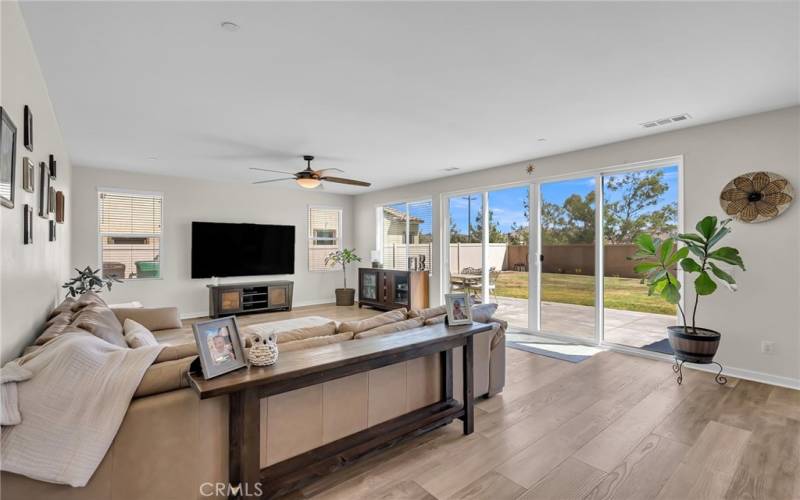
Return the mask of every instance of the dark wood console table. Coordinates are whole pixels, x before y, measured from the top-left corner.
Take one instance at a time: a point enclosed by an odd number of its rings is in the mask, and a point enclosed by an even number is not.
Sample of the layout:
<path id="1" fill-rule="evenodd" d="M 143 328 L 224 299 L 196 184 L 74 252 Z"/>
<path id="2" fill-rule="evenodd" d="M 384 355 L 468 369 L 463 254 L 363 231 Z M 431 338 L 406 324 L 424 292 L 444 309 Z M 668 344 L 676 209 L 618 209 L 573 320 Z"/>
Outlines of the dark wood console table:
<path id="1" fill-rule="evenodd" d="M 450 422 L 457 418 L 463 420 L 463 434 L 470 434 L 474 431 L 473 335 L 492 329 L 486 323 L 450 327 L 438 324 L 393 334 L 282 354 L 277 364 L 267 367 L 250 367 L 206 381 L 200 373 L 189 373 L 189 383 L 201 399 L 230 395 L 229 439 L 229 482 L 233 485 L 241 484 L 244 491 L 254 492 L 259 482 L 265 499 L 287 493 L 313 478 L 322 476 L 379 447 L 397 442 L 404 438 L 418 435 Z M 264 468 L 260 469 L 260 399 L 282 393 L 436 353 L 441 357 L 442 392 L 440 401 Z M 463 405 L 453 398 L 453 348 L 463 347 Z"/>

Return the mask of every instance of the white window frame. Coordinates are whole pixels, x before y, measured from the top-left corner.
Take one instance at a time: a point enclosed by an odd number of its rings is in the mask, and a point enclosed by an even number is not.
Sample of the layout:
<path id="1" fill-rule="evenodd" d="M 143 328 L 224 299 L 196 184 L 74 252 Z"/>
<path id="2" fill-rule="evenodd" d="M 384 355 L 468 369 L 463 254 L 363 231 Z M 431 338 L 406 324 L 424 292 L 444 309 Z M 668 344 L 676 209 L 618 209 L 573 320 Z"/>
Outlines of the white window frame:
<path id="1" fill-rule="evenodd" d="M 405 205 L 406 214 L 408 214 L 409 205 L 424 203 L 430 203 L 431 209 L 431 216 L 433 219 L 433 212 L 434 204 L 432 198 L 423 198 L 418 200 L 389 202 L 381 203 L 375 205 L 376 238 L 375 243 L 379 258 L 379 263 L 384 264 L 384 242 L 383 233 L 384 229 L 383 222 L 383 208 L 387 206 L 397 205 L 401 204 Z M 433 220 L 431 220 L 431 253 L 428 272 L 429 276 L 433 275 L 434 260 L 435 234 Z M 407 221 L 405 229 L 406 249 L 406 255 L 408 255 L 408 249 L 410 237 L 409 232 L 409 221 Z"/>
<path id="2" fill-rule="evenodd" d="M 164 226 L 164 218 L 166 202 L 166 198 L 163 192 L 139 190 L 109 187 L 97 187 L 96 194 L 96 209 L 97 263 L 97 267 L 102 273 L 103 259 L 102 241 L 104 237 L 156 237 L 152 234 L 134 233 L 101 233 L 101 219 L 102 217 L 99 206 L 101 193 L 124 194 L 159 197 L 161 198 L 161 209 L 160 232 L 157 237 L 159 238 L 159 277 L 137 278 L 131 278 L 123 277 L 121 281 L 133 281 L 162 280 L 164 275 L 164 261 L 165 249 Z"/>
<path id="3" fill-rule="evenodd" d="M 311 269 L 311 256 L 312 242 L 318 239 L 314 237 L 311 226 L 311 211 L 315 209 L 320 210 L 335 210 L 338 214 L 338 244 L 335 250 L 332 247 L 332 251 L 341 251 L 344 247 L 343 209 L 339 206 L 321 205 L 308 205 L 306 213 L 306 233 L 307 264 L 307 268 L 309 272 L 321 273 L 336 272 L 342 271 L 340 266 L 331 266 L 324 269 Z"/>

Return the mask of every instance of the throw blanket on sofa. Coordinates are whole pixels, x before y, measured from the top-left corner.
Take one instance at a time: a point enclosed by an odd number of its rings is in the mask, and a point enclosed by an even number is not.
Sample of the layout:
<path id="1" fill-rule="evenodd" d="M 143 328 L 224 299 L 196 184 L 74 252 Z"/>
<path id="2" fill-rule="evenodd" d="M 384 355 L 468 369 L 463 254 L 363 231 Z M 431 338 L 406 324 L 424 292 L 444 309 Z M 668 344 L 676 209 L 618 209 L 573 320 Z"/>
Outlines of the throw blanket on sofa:
<path id="1" fill-rule="evenodd" d="M 108 450 L 121 424 L 133 395 L 145 372 L 164 346 L 152 346 L 129 349 L 113 345 L 88 333 L 72 332 L 57 337 L 16 362 L 34 375 L 28 380 L 17 384 L 19 410 L 21 414 L 21 423 L 10 427 L 3 427 L 0 441 L 1 469 L 43 481 L 81 487 L 86 485 Z"/>

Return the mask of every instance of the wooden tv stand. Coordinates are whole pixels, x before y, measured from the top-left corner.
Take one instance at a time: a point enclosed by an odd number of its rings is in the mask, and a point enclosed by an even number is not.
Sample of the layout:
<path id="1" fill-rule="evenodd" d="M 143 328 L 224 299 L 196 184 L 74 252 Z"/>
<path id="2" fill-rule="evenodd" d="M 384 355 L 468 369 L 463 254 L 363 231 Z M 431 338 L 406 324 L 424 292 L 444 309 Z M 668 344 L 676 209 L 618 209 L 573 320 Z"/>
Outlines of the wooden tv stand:
<path id="1" fill-rule="evenodd" d="M 209 289 L 209 317 L 216 318 L 222 316 L 248 313 L 292 310 L 293 281 L 266 281 L 264 282 L 230 283 L 215 285 L 206 285 Z"/>

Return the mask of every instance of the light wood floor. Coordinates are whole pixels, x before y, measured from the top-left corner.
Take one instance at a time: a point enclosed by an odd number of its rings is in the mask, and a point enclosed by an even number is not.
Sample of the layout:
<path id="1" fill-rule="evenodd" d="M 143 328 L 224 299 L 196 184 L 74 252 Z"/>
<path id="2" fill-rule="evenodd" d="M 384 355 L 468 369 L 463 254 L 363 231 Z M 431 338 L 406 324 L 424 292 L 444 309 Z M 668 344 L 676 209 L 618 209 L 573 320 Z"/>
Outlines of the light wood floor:
<path id="1" fill-rule="evenodd" d="M 754 499 L 787 500 L 800 498 L 800 392 L 732 378 L 727 386 L 718 386 L 710 374 L 686 369 L 683 386 L 676 385 L 670 364 L 607 351 L 581 363 L 574 364 L 507 348 L 507 384 L 503 393 L 477 404 L 475 434 L 463 437 L 459 421 L 390 449 L 379 452 L 306 487 L 294 498 L 347 499 L 602 499 Z M 314 314 L 339 319 L 370 316 L 373 310 L 319 306 L 285 313 L 240 317 L 241 324 Z"/>

